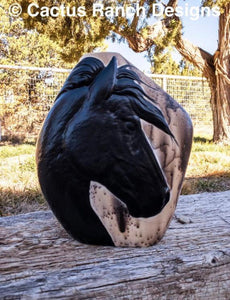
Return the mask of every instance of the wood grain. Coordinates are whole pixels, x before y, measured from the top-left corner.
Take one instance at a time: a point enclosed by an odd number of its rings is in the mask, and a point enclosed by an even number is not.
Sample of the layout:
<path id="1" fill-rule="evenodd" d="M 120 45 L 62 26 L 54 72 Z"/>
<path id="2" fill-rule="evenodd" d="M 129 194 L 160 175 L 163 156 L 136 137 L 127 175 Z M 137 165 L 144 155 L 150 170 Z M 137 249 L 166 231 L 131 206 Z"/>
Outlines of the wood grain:
<path id="1" fill-rule="evenodd" d="M 157 245 L 147 248 L 123 248 L 90 246 L 81 244 L 71 238 L 60 226 L 50 211 L 37 212 L 11 217 L 0 218 L 0 299 L 123 299 L 230 299 L 230 191 L 218 193 L 193 195 L 180 197 L 175 216 L 162 241 Z"/>

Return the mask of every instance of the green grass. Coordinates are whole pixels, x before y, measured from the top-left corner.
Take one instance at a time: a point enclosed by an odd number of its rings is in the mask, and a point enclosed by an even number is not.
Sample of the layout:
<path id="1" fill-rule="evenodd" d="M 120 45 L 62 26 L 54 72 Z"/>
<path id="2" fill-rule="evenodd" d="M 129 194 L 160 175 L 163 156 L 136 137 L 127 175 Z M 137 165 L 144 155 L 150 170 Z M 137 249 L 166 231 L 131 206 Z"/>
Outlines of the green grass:
<path id="1" fill-rule="evenodd" d="M 12 145 L 0 146 L 0 160 L 6 158 L 11 157 L 28 154 L 34 155 L 35 150 L 35 146 L 30 144 L 23 144 L 21 145 Z"/>
<path id="2" fill-rule="evenodd" d="M 23 144 L 21 145 L 4 145 L 0 146 L 0 215 L 8 215 L 16 213 L 31 211 L 48 207 L 40 191 L 36 172 L 35 155 L 35 145 Z"/>
<path id="3" fill-rule="evenodd" d="M 222 191 L 230 189 L 230 145 L 216 144 L 205 138 L 199 137 L 195 137 L 188 166 L 184 183 L 182 190 L 182 194 L 191 194 L 203 192 L 209 192 Z"/>
<path id="4" fill-rule="evenodd" d="M 14 145 L 1 144 L 0 147 L 0 215 L 7 215 L 47 208 L 47 205 L 41 194 L 36 173 L 35 156 L 35 145 L 28 144 Z M 182 190 L 182 194 L 191 194 L 203 192 L 210 192 L 221 191 L 230 189 L 230 146 L 214 144 L 204 137 L 195 137 L 185 179 Z"/>
<path id="5" fill-rule="evenodd" d="M 215 144 L 207 140 L 202 142 L 203 141 L 196 141 L 193 143 L 192 150 L 188 167 L 186 177 L 199 177 L 206 176 L 219 175 L 224 173 L 229 174 L 230 172 L 230 145 L 225 145 Z"/>

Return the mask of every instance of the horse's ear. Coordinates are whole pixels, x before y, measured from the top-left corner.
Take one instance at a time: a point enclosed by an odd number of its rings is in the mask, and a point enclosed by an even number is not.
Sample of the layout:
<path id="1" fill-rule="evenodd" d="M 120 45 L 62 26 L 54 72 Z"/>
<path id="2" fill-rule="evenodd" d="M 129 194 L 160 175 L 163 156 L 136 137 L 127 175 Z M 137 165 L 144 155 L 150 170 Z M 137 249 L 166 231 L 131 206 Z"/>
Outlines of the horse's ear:
<path id="1" fill-rule="evenodd" d="M 140 99 L 132 99 L 131 103 L 134 111 L 140 118 L 152 124 L 163 131 L 169 135 L 175 140 L 175 138 L 170 129 L 160 109 L 159 109 L 154 105 L 148 101 L 144 99 L 138 98 Z"/>
<path id="2" fill-rule="evenodd" d="M 94 103 L 94 104 L 104 100 L 108 98 L 112 92 L 115 84 L 116 83 L 117 67 L 117 60 L 115 56 L 111 59 L 111 60 L 109 64 L 98 74 L 92 83 L 90 87 L 90 92 L 89 90 L 90 95 L 89 98 L 90 102 Z"/>

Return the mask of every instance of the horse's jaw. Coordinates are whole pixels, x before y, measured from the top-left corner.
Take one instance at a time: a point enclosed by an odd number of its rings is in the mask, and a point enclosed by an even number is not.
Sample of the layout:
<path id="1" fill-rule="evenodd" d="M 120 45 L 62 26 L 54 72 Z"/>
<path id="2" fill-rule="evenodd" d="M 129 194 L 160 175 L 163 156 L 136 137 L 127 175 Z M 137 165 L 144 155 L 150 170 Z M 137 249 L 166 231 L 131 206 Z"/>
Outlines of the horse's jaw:
<path id="1" fill-rule="evenodd" d="M 148 247 L 158 242 L 163 236 L 167 228 L 175 210 L 178 194 L 173 192 L 171 194 L 169 201 L 160 213 L 152 217 L 146 218 L 135 218 L 130 215 L 125 204 L 117 198 L 104 186 L 97 182 L 91 181 L 89 194 L 91 206 L 105 227 L 112 239 L 115 246 L 122 247 Z"/>

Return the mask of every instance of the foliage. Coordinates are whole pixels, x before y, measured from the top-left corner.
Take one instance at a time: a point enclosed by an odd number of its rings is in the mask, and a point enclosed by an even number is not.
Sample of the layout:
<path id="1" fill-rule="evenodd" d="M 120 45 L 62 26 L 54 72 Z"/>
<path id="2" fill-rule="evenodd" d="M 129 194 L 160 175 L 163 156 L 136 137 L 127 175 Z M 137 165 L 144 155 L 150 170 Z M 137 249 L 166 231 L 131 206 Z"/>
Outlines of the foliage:
<path id="1" fill-rule="evenodd" d="M 56 52 L 60 54 L 61 58 L 67 62 L 76 62 L 84 54 L 92 51 L 97 48 L 101 48 L 105 47 L 104 40 L 110 36 L 114 40 L 120 41 L 127 39 L 131 48 L 135 51 L 139 51 L 136 45 L 130 41 L 137 32 L 145 39 L 147 39 L 153 18 L 152 19 L 153 8 L 152 4 L 161 2 L 166 5 L 168 1 L 146 0 L 139 1 L 139 4 L 145 8 L 145 14 L 140 16 L 134 15 L 133 17 L 111 16 L 93 16 L 92 11 L 92 6 L 94 2 L 89 0 L 82 0 L 78 1 L 72 0 L 51 0 L 47 1 L 41 0 L 36 1 L 39 7 L 46 6 L 48 7 L 65 5 L 65 7 L 85 7 L 86 15 L 79 17 L 60 16 L 54 17 L 42 17 L 39 15 L 35 17 L 28 16 L 27 9 L 32 0 L 19 0 L 18 3 L 23 7 L 23 12 L 21 16 L 24 22 L 25 28 L 36 30 L 36 32 L 48 37 L 48 41 L 52 40 L 56 48 Z M 158 36 L 154 37 L 154 44 L 149 45 L 148 50 L 154 55 L 154 59 L 161 61 L 163 56 L 165 56 L 164 50 L 175 45 L 176 41 L 181 32 L 182 27 L 180 18 L 171 18 L 167 23 L 167 31 L 164 36 Z M 136 8 L 136 2 L 132 0 L 107 0 L 104 7 L 122 7 L 125 9 L 129 6 Z M 201 6 L 208 6 L 219 5 L 222 9 L 230 0 L 219 0 L 215 1 L 209 0 L 201 0 Z M 5 3 L 10 4 L 15 1 L 11 0 Z M 44 53 L 48 50 L 44 47 L 43 51 Z M 42 41 L 36 43 L 42 45 Z M 46 45 L 46 41 L 44 41 L 44 46 Z"/>
<path id="2" fill-rule="evenodd" d="M 229 2 L 229 0 L 202 0 L 201 2 L 202 6 L 210 6 L 208 7 L 219 6 L 222 10 Z"/>
<path id="3" fill-rule="evenodd" d="M 9 40 L 14 35 L 29 35 L 31 31 L 38 33 L 39 38 L 45 36 L 54 42 L 55 53 L 59 54 L 61 58 L 70 63 L 75 62 L 86 52 L 90 52 L 103 45 L 104 39 L 111 36 L 113 40 L 126 40 L 130 48 L 137 52 L 147 51 L 153 53 L 155 62 L 154 68 L 160 73 L 162 72 L 160 65 L 167 66 L 167 48 L 171 47 L 175 47 L 184 58 L 201 70 L 202 75 L 208 79 L 211 90 L 211 103 L 213 115 L 214 129 L 214 139 L 217 141 L 230 138 L 228 117 L 230 112 L 229 97 L 229 76 L 228 72 L 229 66 L 229 28 L 228 24 L 230 11 L 229 0 L 200 0 L 200 6 L 211 6 L 218 5 L 221 10 L 221 14 L 219 18 L 219 43 L 217 51 L 213 55 L 184 39 L 183 38 L 183 28 L 182 19 L 175 15 L 169 16 L 165 15 L 157 20 L 153 20 L 152 16 L 153 10 L 153 3 L 163 3 L 166 7 L 172 5 L 175 9 L 178 4 L 177 0 L 158 1 L 146 0 L 142 0 L 138 1 L 139 5 L 144 7 L 145 13 L 138 14 L 136 13 L 129 17 L 114 14 L 109 16 L 92 16 L 92 6 L 95 1 L 87 0 L 48 0 L 50 1 L 39 0 L 35 1 L 40 7 L 45 6 L 56 6 L 77 7 L 84 6 L 87 12 L 85 16 L 77 17 L 61 16 L 60 14 L 56 17 L 41 17 L 41 15 L 34 17 L 29 17 L 27 13 L 27 7 L 33 0 L 17 0 L 23 7 L 22 19 L 17 19 L 12 27 L 17 29 L 10 34 L 5 34 Z M 36 39 L 29 38 L 34 44 L 35 50 L 31 47 L 33 53 L 27 54 L 31 58 L 31 62 L 38 56 L 37 64 L 43 57 L 45 52 L 49 51 L 49 41 L 40 42 L 36 46 Z M 8 50 L 10 43 L 1 38 L 2 49 L 0 53 L 5 51 L 4 58 L 6 57 L 6 53 L 10 53 L 10 58 L 18 53 L 22 56 L 20 59 L 25 60 L 23 53 L 18 52 L 19 44 L 13 40 L 11 47 L 12 51 Z M 135 8 L 138 2 L 131 0 L 109 0 L 100 2 L 107 6 L 126 8 L 129 6 Z M 183 62 L 179 67 L 179 72 L 186 72 L 190 69 L 195 72 L 196 70 L 189 67 Z M 175 65 L 169 57 L 169 64 L 167 72 L 173 71 Z M 28 42 L 22 39 L 21 48 L 28 49 Z M 7 1 L 3 0 L 5 10 L 14 0 Z M 23 20 L 23 30 L 17 24 Z M 45 43 L 39 50 L 39 45 Z M 48 59 L 47 64 L 53 61 Z M 38 47 L 37 54 L 35 52 Z"/>
<path id="4" fill-rule="evenodd" d="M 92 1 L 88 0 L 72 1 L 74 0 L 56 1 L 47 1 L 39 0 L 35 2 L 41 7 L 44 6 L 51 7 L 55 5 L 60 7 L 61 4 L 70 7 L 77 7 L 84 6 L 88 14 L 86 16 L 78 17 L 61 16 L 55 17 L 42 17 L 40 16 L 32 18 L 27 16 L 27 10 L 28 4 L 32 1 L 26 0 L 17 1 L 22 5 L 23 10 L 22 17 L 27 28 L 32 29 L 36 29 L 39 33 L 44 34 L 49 37 L 53 41 L 58 42 L 59 46 L 59 52 L 63 60 L 70 62 L 77 62 L 82 55 L 88 52 L 92 52 L 96 47 L 104 47 L 104 38 L 109 35 L 110 30 L 109 21 L 101 18 L 94 17 L 88 18 L 89 13 L 91 16 L 92 6 Z"/>
<path id="5" fill-rule="evenodd" d="M 63 78 L 54 75 L 49 72 L 41 71 L 28 71 L 6 69 L 1 71 L 0 76 L 1 85 L 0 96 L 0 115 L 2 126 L 4 129 L 4 135 L 12 140 L 24 140 L 27 134 L 31 135 L 31 133 L 37 135 L 40 125 L 48 111 L 54 99 L 54 93 L 57 93 L 67 74 L 60 74 Z M 21 18 L 12 18 L 7 11 L 10 3 L 5 1 L 1 1 L 0 12 L 1 21 L 0 26 L 0 64 L 18 65 L 44 67 L 63 67 L 68 68 L 74 65 L 62 61 L 60 53 L 60 48 L 57 42 L 51 41 L 47 35 L 40 34 L 35 30 L 28 30 Z"/>
<path id="6" fill-rule="evenodd" d="M 144 39 L 147 38 L 152 21 L 153 6 L 152 4 L 161 2 L 166 5 L 168 1 L 146 0 L 139 1 L 139 4 L 145 8 L 145 14 L 139 16 L 135 15 L 132 17 L 112 16 L 108 17 L 104 16 L 93 16 L 92 11 L 92 5 L 94 2 L 90 0 L 82 0 L 78 1 L 74 0 L 51 0 L 47 1 L 41 0 L 36 1 L 39 7 L 48 6 L 48 7 L 65 5 L 65 7 L 85 7 L 87 15 L 79 17 L 60 16 L 54 17 L 42 17 L 39 15 L 35 17 L 28 16 L 27 11 L 27 7 L 33 1 L 29 0 L 19 0 L 18 3 L 23 7 L 23 12 L 21 16 L 24 22 L 25 28 L 36 30 L 37 33 L 44 35 L 55 42 L 54 46 L 56 50 L 66 62 L 76 62 L 85 53 L 90 52 L 99 47 L 105 47 L 104 41 L 107 37 L 111 36 L 113 40 L 122 40 L 126 39 L 130 42 L 129 45 L 134 51 L 139 51 L 135 45 L 131 43 L 132 38 L 138 32 Z M 180 18 L 172 18 L 167 21 L 167 31 L 164 36 L 158 36 L 154 38 L 154 43 L 149 46 L 156 57 L 161 57 L 166 48 L 174 46 L 177 39 L 181 32 L 182 27 Z M 132 0 L 109 0 L 104 3 L 106 7 L 121 7 L 125 8 L 129 6 L 136 8 L 136 2 Z M 212 6 L 217 5 L 222 9 L 230 0 L 201 0 L 201 6 Z M 4 0 L 5 7 L 9 6 L 13 0 L 8 1 Z M 44 54 L 46 51 L 46 42 L 44 39 Z M 36 44 L 42 46 L 42 40 Z M 15 22 L 14 28 L 17 24 Z M 18 29 L 16 31 L 18 36 Z"/>
<path id="7" fill-rule="evenodd" d="M 2 126 L 2 134 L 7 138 L 11 140 L 27 140 L 37 136 L 44 118 L 52 105 L 55 97 L 63 84 L 68 74 L 69 73 L 58 73 L 39 71 L 17 70 L 12 70 L 8 69 L 0 73 L 1 88 L 0 93 L 0 115 Z"/>
<path id="8" fill-rule="evenodd" d="M 179 75 L 186 76 L 201 76 L 202 74 L 199 70 L 186 60 L 182 59 L 178 62 L 174 59 L 172 54 L 174 50 L 173 47 L 168 47 L 168 48 L 161 52 L 156 55 L 155 52 L 149 51 L 148 54 L 148 58 L 151 62 L 152 67 L 151 68 L 151 72 L 155 74 Z"/>
<path id="9" fill-rule="evenodd" d="M 45 35 L 40 34 L 35 30 L 29 30 L 25 28 L 24 23 L 21 18 L 11 18 L 7 11 L 9 3 L 3 0 L 0 7 L 0 19 L 1 17 L 0 30 L 1 33 L 0 38 L 0 64 L 7 64 L 18 65 L 44 67 L 63 67 L 67 68 L 70 66 L 61 59 L 60 52 L 60 48 L 57 42 L 51 40 Z"/>
<path id="10" fill-rule="evenodd" d="M 70 62 L 77 61 L 85 52 L 91 52 L 98 47 L 103 47 L 105 38 L 111 36 L 113 40 L 121 41 L 127 39 L 131 48 L 135 51 L 139 51 L 136 44 L 132 40 L 137 32 L 145 39 L 147 39 L 153 18 L 151 17 L 153 12 L 153 4 L 161 2 L 166 5 L 168 1 L 157 1 L 145 0 L 139 1 L 139 5 L 144 7 L 145 11 L 144 15 L 130 17 L 114 16 L 106 17 L 92 16 L 92 6 L 93 2 L 89 0 L 82 0 L 78 1 L 72 0 L 64 0 L 50 1 L 39 0 L 36 2 L 41 8 L 44 4 L 49 7 L 63 5 L 77 8 L 81 6 L 85 7 L 87 14 L 83 17 L 70 17 L 66 16 L 50 17 L 28 17 L 26 10 L 31 0 L 19 0 L 19 3 L 22 5 L 23 11 L 22 17 L 24 21 L 26 28 L 33 29 L 40 33 L 44 34 L 57 43 L 59 47 L 59 52 L 64 60 Z M 158 73 L 162 73 L 160 64 L 166 65 L 165 62 L 168 57 L 168 49 L 174 46 L 181 32 L 182 27 L 180 18 L 172 18 L 167 20 L 167 32 L 162 37 L 161 35 L 154 37 L 154 43 L 149 45 L 147 51 L 153 55 L 154 63 L 154 72 Z M 106 7 L 121 7 L 125 8 L 128 6 L 136 7 L 135 1 L 131 0 L 121 0 L 115 1 L 109 0 L 104 3 Z M 228 0 L 219 0 L 215 1 L 209 0 L 201 0 L 201 6 L 210 6 L 217 5 L 222 8 L 230 1 Z M 169 63 L 172 74 L 178 73 L 182 72 L 180 67 L 176 66 L 169 56 Z M 185 73 L 192 73 L 196 75 L 197 71 L 186 64 Z M 168 67 L 167 73 L 171 72 Z M 192 72 L 187 72 L 189 68 Z"/>

